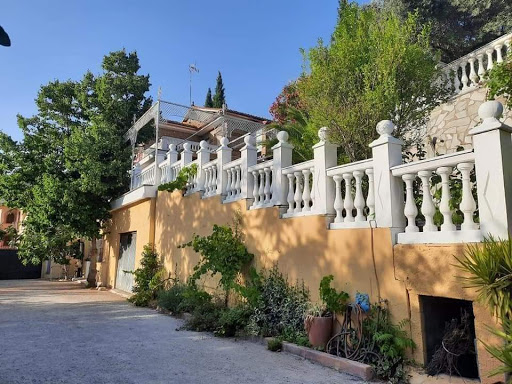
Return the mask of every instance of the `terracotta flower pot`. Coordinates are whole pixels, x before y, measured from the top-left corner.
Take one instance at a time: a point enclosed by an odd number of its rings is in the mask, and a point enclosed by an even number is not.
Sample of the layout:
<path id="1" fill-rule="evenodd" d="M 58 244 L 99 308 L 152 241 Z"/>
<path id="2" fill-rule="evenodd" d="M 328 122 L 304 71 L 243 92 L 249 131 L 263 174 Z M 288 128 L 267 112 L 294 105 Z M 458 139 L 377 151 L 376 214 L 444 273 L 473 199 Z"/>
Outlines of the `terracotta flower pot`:
<path id="1" fill-rule="evenodd" d="M 331 337 L 333 320 L 332 316 L 327 317 L 314 317 L 309 320 L 309 324 L 308 335 L 309 341 L 313 347 L 325 347 L 327 343 Z"/>

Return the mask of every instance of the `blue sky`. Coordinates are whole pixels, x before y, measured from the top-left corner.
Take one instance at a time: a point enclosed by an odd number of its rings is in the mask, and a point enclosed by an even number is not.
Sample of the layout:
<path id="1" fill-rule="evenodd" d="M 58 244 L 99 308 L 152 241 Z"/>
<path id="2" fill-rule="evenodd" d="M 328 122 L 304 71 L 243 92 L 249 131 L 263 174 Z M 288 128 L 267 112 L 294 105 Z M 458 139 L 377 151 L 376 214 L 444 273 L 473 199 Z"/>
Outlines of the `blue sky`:
<path id="1" fill-rule="evenodd" d="M 336 21 L 337 0 L 306 1 L 302 0 L 260 1 L 232 0 L 161 1 L 103 0 L 63 0 L 3 2 L 0 23 L 10 35 L 13 44 L 10 48 L 0 47 L 0 129 L 19 140 L 21 135 L 16 123 L 16 114 L 30 115 L 35 112 L 34 99 L 40 86 L 52 80 L 79 79 L 88 68 L 98 74 L 103 54 L 123 48 L 138 51 L 142 73 L 149 73 L 152 85 L 149 93 L 156 98 L 158 86 L 162 86 L 162 99 L 187 104 L 189 99 L 189 64 L 196 63 L 200 72 L 193 78 L 193 99 L 198 106 L 203 104 L 208 86 L 214 88 L 218 69 L 222 72 L 229 108 L 267 117 L 269 106 L 286 83 L 300 75 L 302 59 L 299 49 L 314 46 L 319 38 L 328 40 Z"/>

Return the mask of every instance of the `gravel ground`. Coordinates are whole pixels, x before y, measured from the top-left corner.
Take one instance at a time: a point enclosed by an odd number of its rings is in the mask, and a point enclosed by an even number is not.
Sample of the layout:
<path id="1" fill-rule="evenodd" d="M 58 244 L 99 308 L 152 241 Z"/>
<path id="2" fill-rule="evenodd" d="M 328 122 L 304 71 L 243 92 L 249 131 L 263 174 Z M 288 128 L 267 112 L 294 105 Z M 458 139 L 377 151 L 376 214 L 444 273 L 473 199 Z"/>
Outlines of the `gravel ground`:
<path id="1" fill-rule="evenodd" d="M 249 383 L 362 383 L 358 379 L 312 363 L 290 354 L 269 352 L 261 345 L 252 342 L 215 338 L 209 334 L 175 330 L 181 325 L 181 321 L 148 309 L 137 308 L 127 303 L 125 299 L 112 293 L 83 289 L 76 283 L 52 282 L 37 280 L 19 280 L 15 281 L 0 281 L 0 384 L 27 383 L 102 383 L 206 383 L 210 384 Z"/>

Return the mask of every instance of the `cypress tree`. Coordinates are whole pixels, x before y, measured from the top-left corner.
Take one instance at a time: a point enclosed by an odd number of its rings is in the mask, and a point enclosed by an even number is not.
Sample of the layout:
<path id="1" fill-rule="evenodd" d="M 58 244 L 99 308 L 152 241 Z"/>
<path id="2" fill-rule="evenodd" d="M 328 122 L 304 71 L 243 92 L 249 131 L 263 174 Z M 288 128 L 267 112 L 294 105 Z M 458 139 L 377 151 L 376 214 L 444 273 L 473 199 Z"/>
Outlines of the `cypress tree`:
<path id="1" fill-rule="evenodd" d="M 211 89 L 212 88 L 208 88 L 208 89 L 205 102 L 204 105 L 204 107 L 213 107 L 213 103 Z"/>
<path id="2" fill-rule="evenodd" d="M 216 108 L 222 108 L 223 104 L 226 102 L 225 97 L 225 91 L 222 78 L 221 72 L 219 70 L 216 83 L 215 94 L 213 97 L 213 107 Z"/>

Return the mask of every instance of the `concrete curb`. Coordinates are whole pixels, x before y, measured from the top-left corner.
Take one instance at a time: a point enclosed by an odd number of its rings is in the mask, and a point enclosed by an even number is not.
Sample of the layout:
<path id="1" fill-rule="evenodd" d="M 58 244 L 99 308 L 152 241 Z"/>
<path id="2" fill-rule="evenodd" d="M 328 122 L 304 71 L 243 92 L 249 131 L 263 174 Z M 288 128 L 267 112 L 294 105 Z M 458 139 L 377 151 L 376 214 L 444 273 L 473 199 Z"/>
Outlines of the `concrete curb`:
<path id="1" fill-rule="evenodd" d="M 296 355 L 326 367 L 358 377 L 366 381 L 371 381 L 374 377 L 374 373 L 373 368 L 369 365 L 337 356 L 324 352 L 305 347 L 300 346 L 287 342 L 283 342 L 283 351 L 289 353 Z M 265 345 L 267 344 L 268 340 L 273 338 L 266 338 L 262 340 Z M 257 338 L 252 339 L 256 342 L 261 341 Z"/>

